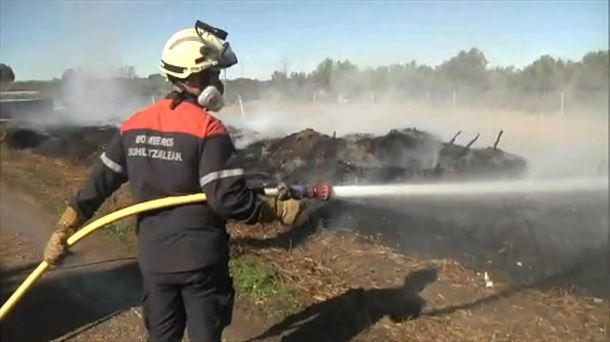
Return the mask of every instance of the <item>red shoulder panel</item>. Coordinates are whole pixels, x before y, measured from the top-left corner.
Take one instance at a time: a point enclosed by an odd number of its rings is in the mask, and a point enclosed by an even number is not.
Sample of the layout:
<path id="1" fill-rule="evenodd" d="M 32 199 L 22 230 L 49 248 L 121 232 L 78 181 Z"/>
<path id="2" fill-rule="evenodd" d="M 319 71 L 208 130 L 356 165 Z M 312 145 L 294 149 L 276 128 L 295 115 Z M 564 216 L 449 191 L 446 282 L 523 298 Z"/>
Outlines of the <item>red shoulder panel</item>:
<path id="1" fill-rule="evenodd" d="M 164 99 L 136 113 L 124 122 L 120 129 L 121 133 L 135 129 L 149 129 L 162 132 L 168 132 L 183 133 L 203 138 L 213 135 L 228 134 L 228 132 L 221 121 L 211 115 L 203 109 L 189 102 L 184 102 L 173 110 L 168 107 L 172 100 L 168 99 Z"/>
<path id="2" fill-rule="evenodd" d="M 228 134 L 228 131 L 222 122 L 218 119 L 208 114 L 208 116 L 210 119 L 208 123 L 208 127 L 206 136 L 220 135 L 224 135 Z"/>

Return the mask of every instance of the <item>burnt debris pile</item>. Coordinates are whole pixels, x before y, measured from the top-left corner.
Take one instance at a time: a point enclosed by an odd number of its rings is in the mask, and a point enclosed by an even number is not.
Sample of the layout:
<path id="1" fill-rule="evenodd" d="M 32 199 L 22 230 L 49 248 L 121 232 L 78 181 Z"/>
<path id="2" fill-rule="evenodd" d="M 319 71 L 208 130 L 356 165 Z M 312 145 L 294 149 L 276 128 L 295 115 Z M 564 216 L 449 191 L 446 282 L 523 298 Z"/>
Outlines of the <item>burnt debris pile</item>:
<path id="1" fill-rule="evenodd" d="M 377 136 L 362 134 L 353 134 L 342 137 L 325 135 L 312 129 L 306 129 L 280 138 L 264 139 L 251 143 L 238 151 L 248 170 L 268 175 L 270 179 L 291 182 L 310 182 L 322 180 L 330 180 L 336 183 L 357 184 L 410 181 L 414 182 L 439 178 L 444 179 L 466 180 L 474 178 L 505 178 L 521 176 L 527 170 L 524 158 L 503 151 L 495 147 L 474 148 L 469 144 L 464 146 L 449 142 L 442 142 L 431 134 L 414 128 L 389 131 L 386 135 Z M 40 129 L 22 126 L 7 126 L 2 129 L 2 139 L 13 149 L 33 148 L 40 154 L 87 163 L 98 157 L 117 130 L 114 126 L 88 127 L 57 126 Z M 255 133 L 230 127 L 230 131 L 235 140 L 245 139 Z"/>
<path id="2" fill-rule="evenodd" d="M 40 129 L 22 126 L 15 126 L 11 127 L 3 127 L 1 133 L 2 141 L 12 148 L 17 149 L 31 148 L 38 153 L 46 156 L 64 158 L 79 163 L 91 163 L 101 154 L 112 137 L 117 132 L 117 128 L 113 126 L 92 126 L 86 127 L 78 126 L 59 126 L 47 127 Z"/>
<path id="3" fill-rule="evenodd" d="M 263 140 L 249 145 L 240 152 L 250 168 L 270 174 L 279 179 L 291 182 L 310 182 L 322 179 L 330 180 L 336 183 L 358 184 L 413 181 L 414 182 L 435 179 L 446 179 L 465 180 L 475 178 L 511 178 L 523 175 L 526 170 L 526 163 L 524 159 L 516 155 L 504 152 L 496 147 L 490 147 L 481 149 L 468 146 L 457 145 L 452 142 L 444 143 L 429 133 L 412 128 L 393 130 L 386 135 L 378 136 L 363 134 L 353 134 L 342 137 L 330 136 L 308 129 L 277 139 Z"/>

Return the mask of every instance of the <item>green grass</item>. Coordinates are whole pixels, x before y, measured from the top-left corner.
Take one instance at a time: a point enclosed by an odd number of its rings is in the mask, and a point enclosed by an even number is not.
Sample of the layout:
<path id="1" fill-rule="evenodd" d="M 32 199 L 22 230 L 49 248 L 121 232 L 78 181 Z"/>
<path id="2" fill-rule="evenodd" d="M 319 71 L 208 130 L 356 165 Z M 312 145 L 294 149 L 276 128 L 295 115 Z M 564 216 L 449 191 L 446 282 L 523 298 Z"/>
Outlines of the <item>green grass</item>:
<path id="1" fill-rule="evenodd" d="M 104 232 L 109 236 L 117 240 L 130 250 L 131 250 L 136 246 L 135 231 L 135 226 L 133 220 L 123 219 L 110 224 L 105 228 L 104 227 Z"/>
<path id="2" fill-rule="evenodd" d="M 267 313 L 273 316 L 283 315 L 295 312 L 301 307 L 300 303 L 294 291 L 280 280 L 275 269 L 269 264 L 252 255 L 241 255 L 231 260 L 230 263 L 231 272 L 233 276 L 238 298 L 247 300 L 257 305 L 261 305 Z"/>

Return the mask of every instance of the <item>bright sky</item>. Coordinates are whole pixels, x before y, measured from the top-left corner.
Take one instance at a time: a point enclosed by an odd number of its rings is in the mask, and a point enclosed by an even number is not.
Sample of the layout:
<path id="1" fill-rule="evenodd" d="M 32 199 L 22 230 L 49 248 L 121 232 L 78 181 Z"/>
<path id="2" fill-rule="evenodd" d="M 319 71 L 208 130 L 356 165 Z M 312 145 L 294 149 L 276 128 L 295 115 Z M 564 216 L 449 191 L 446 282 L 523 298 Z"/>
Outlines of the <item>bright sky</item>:
<path id="1" fill-rule="evenodd" d="M 161 51 L 166 39 L 179 29 L 193 26 L 196 18 L 229 31 L 229 39 L 241 62 L 227 73 L 230 78 L 245 76 L 266 79 L 285 63 L 289 71 L 310 71 L 325 57 L 348 59 L 362 67 L 405 62 L 412 60 L 434 66 L 455 55 L 461 49 L 477 47 L 483 51 L 492 65 L 526 65 L 543 54 L 577 60 L 591 50 L 608 49 L 608 1 L 506 1 L 387 2 L 375 1 L 305 1 L 301 2 L 247 1 L 200 2 L 192 1 L 14 1 L 0 0 L 0 62 L 11 65 L 18 79 L 47 79 L 60 76 L 67 67 L 103 68 L 125 64 L 134 65 L 139 76 L 156 73 Z"/>

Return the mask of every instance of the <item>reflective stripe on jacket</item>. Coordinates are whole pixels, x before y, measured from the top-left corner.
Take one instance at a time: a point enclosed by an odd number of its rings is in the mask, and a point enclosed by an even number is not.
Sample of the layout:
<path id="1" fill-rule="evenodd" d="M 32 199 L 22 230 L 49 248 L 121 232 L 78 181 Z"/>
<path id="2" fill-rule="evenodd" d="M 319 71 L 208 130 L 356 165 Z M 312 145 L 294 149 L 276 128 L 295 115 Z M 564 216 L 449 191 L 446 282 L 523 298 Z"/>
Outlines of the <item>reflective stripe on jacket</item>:
<path id="1" fill-rule="evenodd" d="M 134 114 L 124 122 L 101 156 L 101 163 L 95 168 L 86 184 L 75 196 L 73 204 L 84 216 L 90 217 L 107 197 L 128 179 L 135 202 L 140 202 L 170 196 L 206 192 L 208 203 L 188 205 L 141 214 L 138 218 L 138 250 L 140 266 L 145 270 L 157 272 L 173 272 L 197 269 L 228 258 L 228 235 L 225 229 L 225 218 L 231 218 L 248 222 L 254 222 L 260 209 L 255 193 L 247 188 L 243 177 L 244 173 L 236 158 L 234 147 L 227 130 L 222 122 L 197 105 L 189 101 L 184 101 L 171 110 L 172 99 L 164 99 Z"/>

